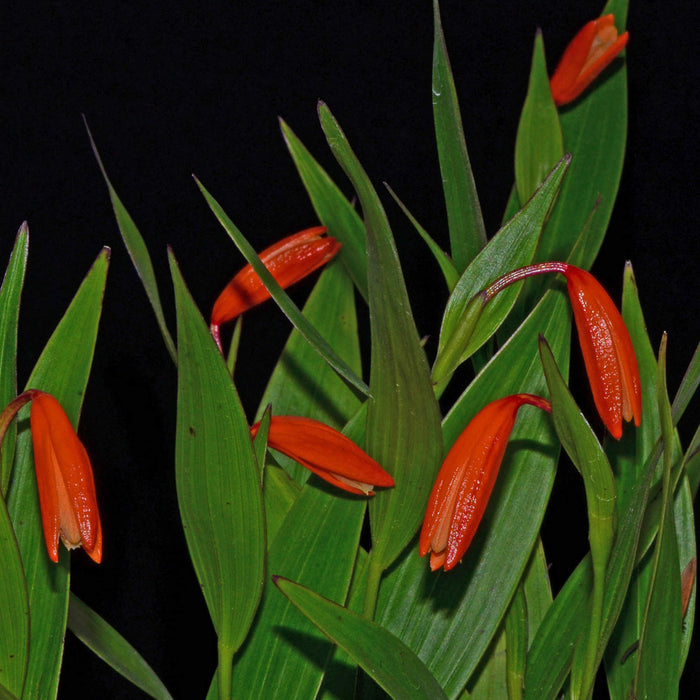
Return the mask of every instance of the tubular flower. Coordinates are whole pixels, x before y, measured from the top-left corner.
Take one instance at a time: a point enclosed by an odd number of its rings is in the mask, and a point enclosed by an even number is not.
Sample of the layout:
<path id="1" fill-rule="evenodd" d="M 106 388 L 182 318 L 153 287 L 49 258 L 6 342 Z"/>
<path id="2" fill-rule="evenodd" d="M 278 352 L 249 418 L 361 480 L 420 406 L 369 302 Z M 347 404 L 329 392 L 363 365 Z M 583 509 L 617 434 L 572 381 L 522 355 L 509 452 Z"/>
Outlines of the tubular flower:
<path id="1" fill-rule="evenodd" d="M 579 96 L 624 48 L 628 40 L 628 31 L 619 36 L 614 23 L 614 16 L 609 14 L 588 23 L 582 28 L 567 47 L 557 68 L 549 82 L 554 102 L 560 106 L 572 101 Z"/>
<path id="2" fill-rule="evenodd" d="M 635 353 L 628 331 L 618 310 L 605 290 L 591 274 L 577 267 L 562 262 L 548 262 L 531 265 L 514 271 L 494 282 L 485 292 L 487 300 L 510 283 L 539 273 L 558 272 L 565 276 L 585 365 L 595 404 L 603 422 L 613 437 L 618 440 L 622 436 L 623 420 L 634 420 L 636 426 L 640 425 L 642 405 L 640 377 Z"/>
<path id="3" fill-rule="evenodd" d="M 313 419 L 296 416 L 272 416 L 270 423 L 268 438 L 268 446 L 295 460 L 331 484 L 351 493 L 362 495 L 373 495 L 373 486 L 394 487 L 394 480 L 382 467 L 351 440 L 331 427 Z M 259 428 L 259 422 L 250 429 L 254 438 Z"/>
<path id="4" fill-rule="evenodd" d="M 49 556 L 54 563 L 58 561 L 58 536 L 69 550 L 82 546 L 96 564 L 102 560 L 102 533 L 91 464 L 85 449 L 59 402 L 52 395 L 36 390 L 29 390 L 32 402 L 30 420 L 35 460 L 35 467 L 45 540 Z"/>
<path id="5" fill-rule="evenodd" d="M 446 571 L 452 569 L 461 559 L 472 541 L 490 498 L 506 448 L 519 408 L 526 403 L 550 412 L 552 408 L 547 400 L 531 394 L 515 394 L 489 403 L 474 417 L 455 442 L 444 461 L 432 490 L 422 527 L 419 544 L 419 555 L 424 556 L 430 551 L 430 568 L 434 571 L 442 566 Z"/>
<path id="6" fill-rule="evenodd" d="M 325 235 L 326 227 L 314 227 L 302 231 L 283 239 L 258 254 L 261 260 L 281 287 L 286 288 L 299 281 L 333 258 L 340 249 L 341 245 L 335 238 Z M 214 305 L 211 317 L 211 328 L 212 334 L 219 344 L 219 325 L 233 320 L 245 311 L 271 297 L 269 292 L 250 264 L 241 269 L 220 294 Z"/>

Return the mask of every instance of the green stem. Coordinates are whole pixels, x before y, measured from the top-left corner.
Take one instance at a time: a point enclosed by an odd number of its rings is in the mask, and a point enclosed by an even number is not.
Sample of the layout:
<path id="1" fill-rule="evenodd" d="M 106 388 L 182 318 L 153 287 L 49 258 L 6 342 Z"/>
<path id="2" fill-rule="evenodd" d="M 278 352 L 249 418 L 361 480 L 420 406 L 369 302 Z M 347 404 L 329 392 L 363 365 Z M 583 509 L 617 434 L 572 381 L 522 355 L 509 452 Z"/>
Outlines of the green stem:
<path id="1" fill-rule="evenodd" d="M 363 609 L 363 616 L 368 619 L 373 620 L 375 614 L 378 595 L 381 578 L 384 570 L 370 551 L 368 562 L 368 570 Z"/>
<path id="2" fill-rule="evenodd" d="M 231 697 L 232 683 L 233 659 L 235 651 L 230 645 L 222 643 L 219 639 L 218 646 L 218 682 L 219 700 L 230 700 Z"/>

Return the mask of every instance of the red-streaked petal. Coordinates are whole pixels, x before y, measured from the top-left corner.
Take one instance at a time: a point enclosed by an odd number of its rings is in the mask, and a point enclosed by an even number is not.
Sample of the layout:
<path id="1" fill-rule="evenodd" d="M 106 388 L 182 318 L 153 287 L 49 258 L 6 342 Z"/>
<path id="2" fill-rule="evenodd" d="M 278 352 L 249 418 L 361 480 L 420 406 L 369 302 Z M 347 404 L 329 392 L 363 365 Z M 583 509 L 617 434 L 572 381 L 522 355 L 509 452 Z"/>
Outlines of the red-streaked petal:
<path id="1" fill-rule="evenodd" d="M 33 405 L 31 413 L 31 427 L 35 467 L 43 529 L 47 549 L 50 559 L 54 562 L 58 562 L 58 548 L 60 525 L 58 499 L 56 483 L 56 474 L 59 469 L 55 459 L 55 454 L 51 445 L 50 432 L 46 416 L 43 411 Z"/>
<path id="2" fill-rule="evenodd" d="M 454 567 L 460 560 L 471 543 L 484 513 L 494 486 L 518 410 L 525 403 L 537 406 L 547 411 L 551 410 L 549 402 L 539 397 L 528 394 L 517 394 L 494 401 L 483 408 L 470 422 L 455 442 L 444 461 L 431 493 L 419 541 L 419 555 L 423 556 L 431 551 L 430 567 L 433 571 L 443 565 L 446 571 Z"/>
<path id="3" fill-rule="evenodd" d="M 597 410 L 611 435 L 617 439 L 621 438 L 623 421 L 634 419 L 635 425 L 640 426 L 642 405 L 641 386 L 636 355 L 628 332 L 621 315 L 605 290 L 591 274 L 573 266 L 567 266 L 565 274 L 583 357 Z"/>
<path id="4" fill-rule="evenodd" d="M 310 274 L 333 258 L 340 249 L 341 245 L 335 238 L 324 236 L 326 227 L 314 227 L 284 238 L 260 253 L 261 260 L 281 287 L 286 288 Z M 240 314 L 270 298 L 269 292 L 251 266 L 247 264 L 229 283 L 221 293 L 215 302 L 211 318 L 211 326 L 217 327 L 236 318 Z"/>
<path id="5" fill-rule="evenodd" d="M 46 522 L 53 523 L 58 518 L 59 534 L 68 548 L 83 546 L 88 555 L 99 564 L 102 551 L 102 532 L 91 465 L 88 455 L 58 401 L 52 396 L 43 392 L 36 392 L 32 399 L 31 423 L 40 500 L 42 488 L 46 490 L 49 476 L 53 483 L 55 502 L 46 501 L 47 507 L 46 516 L 43 501 L 41 505 L 45 536 L 50 555 L 53 560 L 56 532 L 47 530 Z"/>
<path id="6" fill-rule="evenodd" d="M 568 46 L 557 68 L 550 81 L 550 86 L 554 100 L 557 105 L 562 105 L 572 101 L 580 95 L 626 46 L 629 36 L 627 31 L 618 37 L 614 24 L 614 17 L 610 14 L 587 23 Z"/>
<path id="7" fill-rule="evenodd" d="M 375 486 L 388 487 L 394 486 L 394 480 L 382 467 L 351 440 L 341 433 L 319 421 L 299 416 L 272 416 L 268 436 L 268 446 L 287 455 L 334 485 L 347 491 L 364 495 L 365 490 L 356 488 L 350 484 L 340 480 L 344 479 L 371 487 Z M 257 433 L 258 423 L 250 429 L 254 437 Z"/>

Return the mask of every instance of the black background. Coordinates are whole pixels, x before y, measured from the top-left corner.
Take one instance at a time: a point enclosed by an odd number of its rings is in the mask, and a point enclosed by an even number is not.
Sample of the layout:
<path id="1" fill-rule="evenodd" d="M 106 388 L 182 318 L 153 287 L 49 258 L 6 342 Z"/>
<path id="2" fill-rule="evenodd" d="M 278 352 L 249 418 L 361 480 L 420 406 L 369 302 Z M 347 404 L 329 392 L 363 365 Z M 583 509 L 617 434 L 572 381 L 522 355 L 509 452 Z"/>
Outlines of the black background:
<path id="1" fill-rule="evenodd" d="M 172 245 L 190 289 L 205 316 L 222 286 L 241 265 L 241 257 L 209 211 L 189 175 L 194 172 L 258 249 L 289 233 L 317 223 L 278 130 L 277 116 L 283 117 L 349 195 L 350 189 L 328 150 L 315 116 L 318 98 L 329 104 L 374 183 L 386 180 L 445 248 L 448 244 L 432 125 L 431 93 L 432 9 L 428 0 L 388 3 L 351 0 L 337 5 L 321 2 L 124 3 L 105 1 L 3 4 L 2 141 L 0 216 L 0 256 L 6 261 L 19 223 L 28 219 L 31 236 L 29 265 L 21 315 L 19 381 L 22 386 L 45 342 L 103 244 L 113 248 L 101 330 L 79 431 L 94 461 L 105 535 L 103 564 L 97 568 L 81 552 L 73 555 L 73 588 L 141 651 L 177 698 L 203 697 L 215 665 L 215 641 L 188 557 L 178 517 L 173 476 L 175 373 L 140 284 L 124 248 L 80 116 L 86 116 L 115 187 L 145 237 L 154 262 L 170 327 L 174 328 L 165 246 Z M 655 3 L 633 3 L 628 20 L 631 37 L 628 52 L 630 113 L 627 161 L 609 232 L 594 271 L 618 301 L 624 260 L 633 262 L 653 344 L 669 331 L 669 386 L 674 392 L 700 335 L 698 321 L 696 168 L 698 100 L 695 88 L 697 11 L 693 3 L 678 3 L 661 19 Z M 551 69 L 576 29 L 600 12 L 597 2 L 464 3 L 444 1 L 442 15 L 471 159 L 489 236 L 497 230 L 513 179 L 512 156 L 517 121 L 525 92 L 535 28 L 542 27 Z M 418 238 L 392 202 L 382 193 L 398 244 L 420 334 L 436 334 L 446 291 Z M 289 328 L 271 304 L 247 317 L 237 381 L 245 409 L 252 415 Z M 574 474 L 559 475 L 552 510 L 560 520 L 550 534 L 553 581 L 560 584 L 586 549 L 584 491 Z M 60 697 L 140 697 L 138 693 L 68 635 Z M 690 696 L 700 688 L 695 644 L 682 690 Z M 697 421 L 697 404 L 681 426 L 686 445 Z M 293 295 L 301 301 L 309 287 L 304 285 Z"/>

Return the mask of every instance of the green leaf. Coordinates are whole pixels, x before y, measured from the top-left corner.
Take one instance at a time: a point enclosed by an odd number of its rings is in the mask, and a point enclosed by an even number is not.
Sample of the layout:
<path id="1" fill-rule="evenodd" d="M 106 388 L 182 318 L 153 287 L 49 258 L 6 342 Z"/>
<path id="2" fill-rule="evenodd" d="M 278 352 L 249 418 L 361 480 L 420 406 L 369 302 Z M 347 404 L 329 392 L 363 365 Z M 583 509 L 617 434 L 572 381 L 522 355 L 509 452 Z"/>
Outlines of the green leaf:
<path id="1" fill-rule="evenodd" d="M 0 563 L 0 668 L 5 693 L 21 696 L 29 653 L 29 607 L 27 587 L 19 548 L 5 500 L 15 454 L 15 445 L 17 430 L 14 419 L 5 434 L 0 455 Z M 28 249 L 28 228 L 25 221 L 18 231 L 0 292 L 0 406 L 4 407 L 16 397 L 17 328 L 21 296 L 26 268 Z"/>
<path id="2" fill-rule="evenodd" d="M 558 443 L 549 418 L 544 412 L 533 410 L 516 422 L 499 476 L 478 532 L 460 566 L 447 573 L 431 573 L 426 560 L 419 557 L 415 543 L 386 576 L 381 586 L 376 619 L 412 648 L 426 664 L 450 697 L 458 697 L 497 631 L 535 545 L 553 481 L 558 454 Z M 537 347 L 537 333 L 546 333 L 561 366 L 565 366 L 569 350 L 570 327 L 567 303 L 563 295 L 550 293 L 542 301 L 513 337 L 496 354 L 456 403 L 443 422 L 445 446 L 450 447 L 473 416 L 490 401 L 517 392 L 543 393 L 546 389 Z"/>
<path id="3" fill-rule="evenodd" d="M 529 199 L 564 153 L 561 127 L 556 106 L 552 97 L 547 70 L 542 33 L 538 29 L 534 45 L 528 89 L 518 128 L 515 149 L 515 179 L 519 199 L 522 204 Z"/>
<path id="4" fill-rule="evenodd" d="M 413 319 L 398 256 L 384 210 L 374 189 L 352 150 L 344 134 L 326 106 L 321 103 L 318 108 L 321 124 L 331 149 L 351 181 L 361 204 L 366 224 L 371 340 L 370 400 L 368 408 L 366 442 L 368 453 L 393 476 L 397 486 L 377 494 L 370 503 L 372 530 L 371 560 L 379 570 L 388 567 L 410 540 L 418 528 L 431 486 L 442 456 L 439 409 L 433 392 L 427 363 Z"/>
<path id="5" fill-rule="evenodd" d="M 271 405 L 274 415 L 298 415 L 316 419 L 340 430 L 360 406 L 360 402 L 356 394 L 306 341 L 295 328 L 288 340 L 271 376 L 259 406 L 258 416 L 265 406 Z M 362 373 L 353 284 L 344 267 L 332 263 L 321 275 L 304 306 L 303 315 L 313 327 L 321 329 L 325 338 L 338 355 L 358 377 Z M 300 484 L 305 483 L 311 472 L 293 460 L 280 454 L 279 463 Z"/>
<path id="6" fill-rule="evenodd" d="M 417 231 L 426 244 L 433 255 L 443 274 L 449 293 L 453 290 L 458 281 L 460 276 L 453 261 L 440 247 L 420 224 L 415 218 L 389 185 L 385 183 L 386 188 L 390 194 Z"/>
<path id="7" fill-rule="evenodd" d="M 175 347 L 166 323 L 154 271 L 149 253 L 144 240 L 135 223 L 121 201 L 109 178 L 86 121 L 84 117 L 85 125 L 93 152 L 108 189 L 119 230 L 135 269 L 141 280 L 156 317 L 157 322 L 169 354 L 176 364 L 177 359 Z"/>
<path id="8" fill-rule="evenodd" d="M 434 0 L 434 37 L 432 87 L 433 113 L 440 166 L 448 220 L 452 256 L 458 271 L 462 272 L 486 243 L 485 227 L 468 155 L 459 106 L 441 24 L 438 3 Z"/>
<path id="9" fill-rule="evenodd" d="M 52 698 L 56 695 L 61 662 L 68 603 L 70 554 L 63 547 L 59 547 L 59 563 L 55 564 L 48 558 L 41 522 L 30 432 L 27 418 L 30 407 L 26 407 L 18 413 L 18 431 L 15 464 L 9 489 L 7 503 L 24 564 L 31 613 L 29 661 L 23 697 Z M 44 349 L 31 374 L 26 388 L 35 388 L 52 394 L 61 404 L 74 427 L 77 425 L 92 362 L 109 261 L 109 248 L 99 255 Z"/>
<path id="10" fill-rule="evenodd" d="M 168 700 L 172 697 L 150 666 L 130 644 L 111 626 L 93 610 L 71 593 L 68 614 L 68 627 L 86 646 L 121 675 L 153 698 Z"/>
<path id="11" fill-rule="evenodd" d="M 0 684 L 0 700 L 19 700 L 19 696 L 17 696 L 8 690 L 5 686 Z"/>
<path id="12" fill-rule="evenodd" d="M 507 672 L 507 642 L 506 633 L 502 626 L 489 648 L 482 658 L 481 663 L 474 673 L 468 687 L 469 697 L 473 700 L 510 700 Z M 458 699 L 463 700 L 464 696 L 464 690 Z"/>
<path id="13" fill-rule="evenodd" d="M 324 598 L 305 587 L 284 578 L 275 577 L 275 583 L 285 596 L 329 638 L 348 652 L 366 672 L 372 678 L 393 697 L 420 700 L 427 698 L 436 700 L 447 697 L 443 690 L 421 661 L 403 643 L 382 627 Z"/>
<path id="14" fill-rule="evenodd" d="M 570 668 L 576 643 L 587 626 L 586 607 L 593 584 L 593 573 L 590 556 L 588 554 L 567 580 L 547 612 L 531 644 L 528 655 L 525 678 L 524 700 L 546 700 L 557 697 Z"/>
<path id="15" fill-rule="evenodd" d="M 17 329 L 21 297 L 25 274 L 28 253 L 29 231 L 25 221 L 19 229 L 0 291 L 0 406 L 4 407 L 17 396 L 16 366 L 17 344 Z M 13 420 L 6 433 L 0 463 L 0 492 L 6 494 L 13 460 L 16 435 L 16 424 Z"/>
<path id="16" fill-rule="evenodd" d="M 330 345 L 308 321 L 273 277 L 262 262 L 250 244 L 229 218 L 218 203 L 209 193 L 200 182 L 196 181 L 199 188 L 216 217 L 259 277 L 277 304 L 299 332 L 306 340 L 340 376 L 362 393 L 367 394 L 369 390 L 365 383 L 358 377 L 336 353 Z"/>
<path id="17" fill-rule="evenodd" d="M 694 353 L 690 363 L 685 373 L 680 386 L 674 398 L 672 409 L 674 424 L 677 424 L 680 417 L 687 407 L 700 385 L 700 342 Z"/>
<path id="18" fill-rule="evenodd" d="M 313 476 L 292 506 L 270 547 L 268 561 L 268 570 L 271 574 L 296 577 L 303 584 L 312 585 L 326 597 L 341 603 L 345 600 L 354 566 L 365 510 L 364 499 L 341 494 Z M 261 604 L 252 633 L 235 664 L 233 698 L 281 697 L 300 700 L 315 697 L 323 676 L 324 669 L 333 648 L 310 622 L 296 611 L 290 602 L 272 586 L 266 585 Z"/>
<path id="19" fill-rule="evenodd" d="M 177 491 L 181 517 L 191 558 L 218 637 L 220 695 L 227 698 L 230 685 L 231 659 L 247 635 L 262 594 L 266 545 L 263 504 L 260 475 L 246 418 L 234 385 L 205 323 L 188 292 L 171 251 L 170 262 L 175 292 L 178 334 L 178 386 L 175 465 Z"/>
<path id="20" fill-rule="evenodd" d="M 343 262 L 363 298 L 367 300 L 367 269 L 365 232 L 362 220 L 353 206 L 284 121 L 280 119 L 280 124 L 286 144 L 321 223 L 328 228 L 329 233 L 342 242 L 343 246 L 338 256 Z"/>
<path id="21" fill-rule="evenodd" d="M 592 692 L 598 663 L 597 651 L 602 621 L 601 617 L 605 592 L 604 583 L 607 564 L 615 535 L 616 495 L 613 473 L 603 450 L 586 420 L 578 408 L 563 379 L 545 339 L 541 336 L 540 349 L 543 366 L 551 396 L 553 421 L 559 440 L 584 480 L 588 513 L 589 533 L 594 579 L 586 643 L 580 643 L 576 651 L 572 676 L 573 691 L 583 697 L 589 697 Z"/>
<path id="22" fill-rule="evenodd" d="M 506 673 L 508 693 L 508 700 L 520 700 L 522 693 L 528 643 L 528 613 L 526 600 L 522 585 L 517 590 L 511 602 L 505 621 L 506 651 Z"/>
<path id="23" fill-rule="evenodd" d="M 0 560 L 2 564 L 0 568 L 0 672 L 5 689 L 18 696 L 22 694 L 29 653 L 29 604 L 27 587 L 19 548 L 3 495 L 0 493 Z"/>
<path id="24" fill-rule="evenodd" d="M 679 558 L 673 514 L 673 487 L 671 481 L 674 437 L 670 403 L 666 386 L 666 338 L 664 334 L 659 355 L 657 395 L 663 440 L 663 505 L 659 531 L 656 539 L 649 591 L 644 612 L 634 688 L 636 697 L 677 697 L 681 666 L 681 594 Z"/>
<path id="25" fill-rule="evenodd" d="M 476 257 L 462 275 L 449 298 L 443 317 L 437 356 L 433 370 L 433 378 L 436 382 L 449 375 L 463 362 L 486 342 L 505 318 L 514 304 L 522 284 L 513 284 L 506 288 L 492 299 L 484 308 L 475 329 L 466 342 L 459 343 L 460 330 L 464 323 L 464 315 L 470 301 L 491 282 L 510 271 L 527 264 L 532 260 L 542 228 L 571 159 L 565 156 L 558 164 L 528 203 L 495 235 Z"/>

